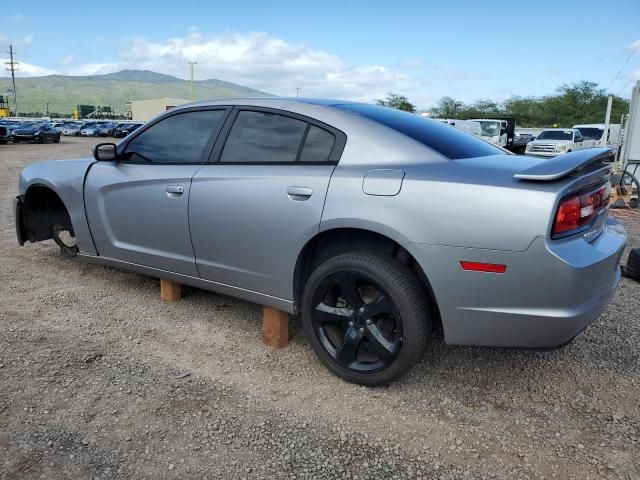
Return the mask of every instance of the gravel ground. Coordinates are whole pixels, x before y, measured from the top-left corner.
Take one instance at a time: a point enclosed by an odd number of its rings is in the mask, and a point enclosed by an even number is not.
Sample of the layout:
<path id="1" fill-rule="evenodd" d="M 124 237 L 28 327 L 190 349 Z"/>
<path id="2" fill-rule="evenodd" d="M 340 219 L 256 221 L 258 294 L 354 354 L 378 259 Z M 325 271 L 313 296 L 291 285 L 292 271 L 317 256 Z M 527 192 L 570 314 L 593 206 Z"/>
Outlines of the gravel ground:
<path id="1" fill-rule="evenodd" d="M 87 155 L 93 140 L 64 137 L 61 144 L 0 146 L 0 236 L 2 275 L 0 286 L 0 478 L 9 478 L 461 478 L 640 478 L 640 325 L 640 284 L 623 278 L 617 295 L 602 317 L 567 347 L 554 353 L 446 346 L 437 342 L 413 373 L 387 388 L 370 389 L 348 384 L 331 375 L 318 361 L 295 323 L 292 327 L 292 343 L 285 349 L 273 350 L 261 345 L 260 306 L 193 289 L 179 302 L 170 305 L 159 300 L 159 280 L 139 275 L 62 259 L 52 241 L 19 247 L 16 242 L 10 204 L 21 168 L 37 160 Z M 620 214 L 628 229 L 630 245 L 640 245 L 640 219 Z"/>

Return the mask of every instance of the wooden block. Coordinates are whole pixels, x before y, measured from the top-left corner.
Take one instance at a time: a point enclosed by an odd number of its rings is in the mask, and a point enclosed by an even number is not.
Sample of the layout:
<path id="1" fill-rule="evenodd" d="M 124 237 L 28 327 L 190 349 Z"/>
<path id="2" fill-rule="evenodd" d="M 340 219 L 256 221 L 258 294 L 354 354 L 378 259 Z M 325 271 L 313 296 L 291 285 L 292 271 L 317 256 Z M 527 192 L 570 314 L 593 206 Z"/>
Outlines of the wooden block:
<path id="1" fill-rule="evenodd" d="M 161 292 L 160 296 L 163 301 L 173 302 L 177 301 L 181 299 L 181 284 L 165 279 L 161 279 Z"/>
<path id="2" fill-rule="evenodd" d="M 263 320 L 262 324 L 263 330 L 263 343 L 269 346 L 280 348 L 284 347 L 289 343 L 288 336 L 288 322 L 289 318 L 287 313 L 267 306 L 263 306 Z"/>

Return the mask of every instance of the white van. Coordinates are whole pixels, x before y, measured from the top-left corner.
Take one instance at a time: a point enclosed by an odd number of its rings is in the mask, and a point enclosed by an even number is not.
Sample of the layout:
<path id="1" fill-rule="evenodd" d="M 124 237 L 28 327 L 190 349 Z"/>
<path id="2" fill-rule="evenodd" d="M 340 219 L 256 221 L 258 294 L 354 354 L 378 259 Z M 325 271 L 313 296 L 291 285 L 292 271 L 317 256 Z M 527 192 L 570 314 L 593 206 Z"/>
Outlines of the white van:
<path id="1" fill-rule="evenodd" d="M 621 130 L 619 124 L 609 124 L 607 131 L 605 134 L 606 124 L 579 124 L 572 127 L 579 130 L 585 140 L 594 140 L 594 146 L 599 147 L 608 147 L 614 150 L 618 149 L 621 143 Z"/>

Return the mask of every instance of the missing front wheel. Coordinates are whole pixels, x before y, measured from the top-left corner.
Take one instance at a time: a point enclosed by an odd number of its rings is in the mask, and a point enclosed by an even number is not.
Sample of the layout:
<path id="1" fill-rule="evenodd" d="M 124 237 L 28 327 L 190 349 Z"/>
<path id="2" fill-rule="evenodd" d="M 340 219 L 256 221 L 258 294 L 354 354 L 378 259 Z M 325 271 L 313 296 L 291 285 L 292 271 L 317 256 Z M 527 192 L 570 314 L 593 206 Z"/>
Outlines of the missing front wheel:
<path id="1" fill-rule="evenodd" d="M 79 250 L 75 241 L 75 237 L 73 237 L 69 231 L 60 225 L 53 225 L 51 228 L 51 233 L 52 237 L 55 242 L 60 248 L 62 256 L 67 259 L 74 258 L 77 254 Z"/>

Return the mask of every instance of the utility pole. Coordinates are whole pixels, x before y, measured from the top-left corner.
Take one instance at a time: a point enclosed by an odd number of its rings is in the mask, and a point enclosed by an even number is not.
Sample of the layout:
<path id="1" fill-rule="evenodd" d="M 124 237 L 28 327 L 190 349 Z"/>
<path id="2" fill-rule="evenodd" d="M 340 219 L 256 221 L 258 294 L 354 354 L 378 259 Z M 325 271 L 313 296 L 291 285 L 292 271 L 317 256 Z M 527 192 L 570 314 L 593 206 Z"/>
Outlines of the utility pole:
<path id="1" fill-rule="evenodd" d="M 46 104 L 46 115 L 49 116 L 49 103 L 51 102 L 47 101 Z"/>
<path id="2" fill-rule="evenodd" d="M 296 97 L 299 97 L 300 95 L 301 89 L 300 87 L 296 87 Z"/>
<path id="3" fill-rule="evenodd" d="M 193 102 L 194 98 L 194 65 L 198 63 L 194 61 L 195 62 L 187 62 L 190 66 L 190 98 Z"/>
<path id="4" fill-rule="evenodd" d="M 18 116 L 17 95 L 15 81 L 15 73 L 18 69 L 20 63 L 14 60 L 14 53 L 11 44 L 9 47 L 9 60 L 5 62 L 5 69 L 11 73 L 13 90 L 14 102 L 14 112 L 15 116 Z"/>

